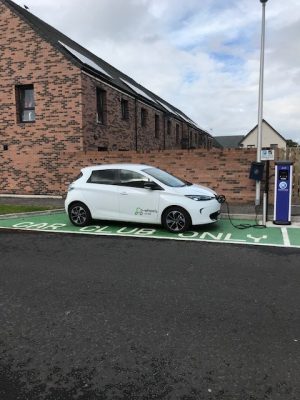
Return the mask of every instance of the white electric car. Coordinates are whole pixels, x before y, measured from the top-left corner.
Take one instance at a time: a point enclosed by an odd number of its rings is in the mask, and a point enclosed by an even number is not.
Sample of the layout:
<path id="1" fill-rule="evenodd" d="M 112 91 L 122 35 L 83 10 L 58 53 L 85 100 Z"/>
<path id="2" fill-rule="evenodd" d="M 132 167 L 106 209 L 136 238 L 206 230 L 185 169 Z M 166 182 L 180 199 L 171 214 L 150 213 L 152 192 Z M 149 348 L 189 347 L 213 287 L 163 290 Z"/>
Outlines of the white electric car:
<path id="1" fill-rule="evenodd" d="M 220 211 L 220 204 L 225 200 L 224 196 L 219 196 L 211 189 L 184 181 L 162 170 L 148 165 L 132 164 L 115 164 L 109 165 L 94 166 L 83 168 L 78 178 L 70 184 L 65 202 L 65 209 L 73 225 L 82 227 L 91 223 L 92 219 L 101 220 L 110 220 L 142 223 L 161 224 L 171 232 L 179 233 L 187 230 L 193 225 L 208 224 L 217 221 Z"/>

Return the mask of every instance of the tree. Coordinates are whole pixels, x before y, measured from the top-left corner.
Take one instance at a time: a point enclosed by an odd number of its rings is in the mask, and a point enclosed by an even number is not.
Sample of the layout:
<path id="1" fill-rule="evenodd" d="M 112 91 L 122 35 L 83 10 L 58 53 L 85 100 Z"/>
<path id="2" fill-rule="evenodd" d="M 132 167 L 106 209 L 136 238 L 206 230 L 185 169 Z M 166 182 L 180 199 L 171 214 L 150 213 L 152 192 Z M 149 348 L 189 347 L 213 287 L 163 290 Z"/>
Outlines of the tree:
<path id="1" fill-rule="evenodd" d="M 287 139 L 286 142 L 287 147 L 298 147 L 299 145 L 299 144 L 291 139 Z"/>

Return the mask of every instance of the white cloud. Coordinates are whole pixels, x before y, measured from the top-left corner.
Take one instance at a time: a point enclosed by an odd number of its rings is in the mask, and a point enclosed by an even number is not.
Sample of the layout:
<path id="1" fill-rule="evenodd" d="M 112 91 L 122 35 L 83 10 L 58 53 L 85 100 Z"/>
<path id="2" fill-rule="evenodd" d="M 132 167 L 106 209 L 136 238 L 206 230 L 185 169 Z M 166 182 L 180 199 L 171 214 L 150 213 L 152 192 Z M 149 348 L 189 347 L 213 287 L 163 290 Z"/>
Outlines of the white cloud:
<path id="1" fill-rule="evenodd" d="M 261 17 L 261 4 L 259 0 L 184 0 L 85 0 L 65 0 L 61 2 L 46 0 L 25 0 L 31 11 L 80 43 L 151 90 L 181 109 L 201 126 L 217 135 L 247 133 L 257 122 L 257 111 Z M 300 0 L 269 0 L 266 5 L 266 53 L 265 62 L 264 117 L 285 137 L 300 141 L 300 119 L 298 115 L 300 107 L 300 44 L 298 40 L 300 32 Z"/>

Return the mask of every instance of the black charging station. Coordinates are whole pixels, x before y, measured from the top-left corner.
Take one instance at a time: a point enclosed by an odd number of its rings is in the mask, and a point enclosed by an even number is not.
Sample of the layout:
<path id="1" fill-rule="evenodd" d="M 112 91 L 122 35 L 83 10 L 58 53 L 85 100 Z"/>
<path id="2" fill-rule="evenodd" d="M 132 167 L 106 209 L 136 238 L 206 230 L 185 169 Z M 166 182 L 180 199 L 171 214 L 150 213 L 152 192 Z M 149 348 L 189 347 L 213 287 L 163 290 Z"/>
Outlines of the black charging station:
<path id="1" fill-rule="evenodd" d="M 262 181 L 263 177 L 264 169 L 264 163 L 262 162 L 252 162 L 251 164 L 249 178 L 254 180 L 257 181 Z"/>

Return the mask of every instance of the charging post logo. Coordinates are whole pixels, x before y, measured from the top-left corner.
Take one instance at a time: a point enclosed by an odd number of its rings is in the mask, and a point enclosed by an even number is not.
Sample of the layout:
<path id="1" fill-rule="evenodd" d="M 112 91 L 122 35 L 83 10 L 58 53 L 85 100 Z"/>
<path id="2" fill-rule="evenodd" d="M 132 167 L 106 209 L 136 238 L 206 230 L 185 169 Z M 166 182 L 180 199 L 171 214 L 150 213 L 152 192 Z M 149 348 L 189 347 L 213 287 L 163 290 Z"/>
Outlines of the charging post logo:
<path id="1" fill-rule="evenodd" d="M 285 191 L 283 190 L 287 190 L 288 185 L 287 182 L 283 181 L 282 180 L 279 184 L 279 189 Z"/>

